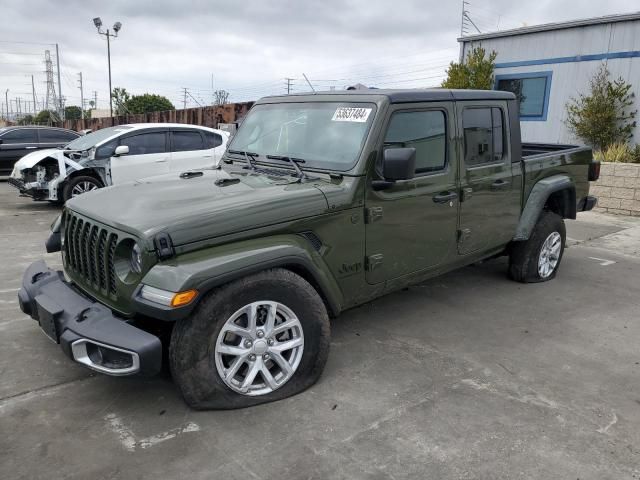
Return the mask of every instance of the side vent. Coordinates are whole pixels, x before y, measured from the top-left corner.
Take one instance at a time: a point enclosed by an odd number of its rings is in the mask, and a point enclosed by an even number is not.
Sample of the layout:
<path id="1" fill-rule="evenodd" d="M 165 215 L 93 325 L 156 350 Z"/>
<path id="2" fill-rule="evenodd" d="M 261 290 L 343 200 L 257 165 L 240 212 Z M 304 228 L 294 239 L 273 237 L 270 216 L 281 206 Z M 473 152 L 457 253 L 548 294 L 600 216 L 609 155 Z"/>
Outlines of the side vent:
<path id="1" fill-rule="evenodd" d="M 309 231 L 305 232 L 301 232 L 300 235 L 309 241 L 309 242 L 315 250 L 319 252 L 323 246 L 322 242 L 315 233 L 311 232 L 312 231 Z"/>

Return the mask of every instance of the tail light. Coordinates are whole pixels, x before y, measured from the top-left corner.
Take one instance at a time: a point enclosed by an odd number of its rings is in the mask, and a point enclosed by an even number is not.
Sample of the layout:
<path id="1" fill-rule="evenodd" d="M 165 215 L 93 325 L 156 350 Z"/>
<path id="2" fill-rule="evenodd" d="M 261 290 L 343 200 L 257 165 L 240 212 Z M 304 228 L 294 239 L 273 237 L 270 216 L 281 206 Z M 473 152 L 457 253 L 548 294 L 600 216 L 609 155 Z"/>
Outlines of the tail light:
<path id="1" fill-rule="evenodd" d="M 589 166 L 588 179 L 590 181 L 597 181 L 599 178 L 601 165 L 599 161 L 592 161 Z"/>

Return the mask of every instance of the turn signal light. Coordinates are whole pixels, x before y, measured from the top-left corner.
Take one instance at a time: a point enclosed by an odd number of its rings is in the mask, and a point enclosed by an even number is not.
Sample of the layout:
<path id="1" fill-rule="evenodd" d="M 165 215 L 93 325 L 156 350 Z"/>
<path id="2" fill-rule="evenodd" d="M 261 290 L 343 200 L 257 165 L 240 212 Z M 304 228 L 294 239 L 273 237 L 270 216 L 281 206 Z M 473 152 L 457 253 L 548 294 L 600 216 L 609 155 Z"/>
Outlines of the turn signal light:
<path id="1" fill-rule="evenodd" d="M 190 303 L 197 295 L 197 290 L 188 290 L 183 292 L 179 292 L 174 295 L 171 301 L 171 307 L 178 307 L 186 305 Z"/>

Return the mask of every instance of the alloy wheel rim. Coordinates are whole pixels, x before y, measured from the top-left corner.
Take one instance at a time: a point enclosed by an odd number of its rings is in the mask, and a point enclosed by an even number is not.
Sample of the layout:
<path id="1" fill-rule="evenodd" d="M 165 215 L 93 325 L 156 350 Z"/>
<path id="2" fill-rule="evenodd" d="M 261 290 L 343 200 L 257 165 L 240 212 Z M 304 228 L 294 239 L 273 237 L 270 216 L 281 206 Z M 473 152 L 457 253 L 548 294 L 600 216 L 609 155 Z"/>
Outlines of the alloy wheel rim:
<path id="1" fill-rule="evenodd" d="M 87 181 L 83 181 L 74 186 L 72 190 L 72 197 L 74 197 L 96 189 L 99 188 L 94 183 Z"/>
<path id="2" fill-rule="evenodd" d="M 279 302 L 269 301 L 256 301 L 237 310 L 224 324 L 217 338 L 214 352 L 217 371 L 220 377 L 228 387 L 240 394 L 251 396 L 267 395 L 286 384 L 295 373 L 300 363 L 304 349 L 304 339 L 302 325 L 292 310 Z"/>
<path id="3" fill-rule="evenodd" d="M 562 236 L 557 232 L 552 232 L 545 240 L 540 251 L 538 263 L 538 273 L 541 278 L 548 278 L 555 270 L 558 264 L 560 257 L 562 242 Z"/>

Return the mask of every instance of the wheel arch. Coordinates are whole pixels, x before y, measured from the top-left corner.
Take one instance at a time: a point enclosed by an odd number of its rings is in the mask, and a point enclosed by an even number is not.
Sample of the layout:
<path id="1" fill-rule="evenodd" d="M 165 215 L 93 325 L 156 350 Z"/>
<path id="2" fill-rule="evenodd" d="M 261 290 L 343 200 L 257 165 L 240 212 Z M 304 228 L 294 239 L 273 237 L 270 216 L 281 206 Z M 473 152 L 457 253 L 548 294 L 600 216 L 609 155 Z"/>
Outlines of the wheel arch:
<path id="1" fill-rule="evenodd" d="M 306 240 L 290 234 L 286 239 L 260 239 L 234 244 L 232 250 L 222 247 L 212 247 L 203 251 L 194 252 L 180 256 L 155 266 L 142 279 L 143 284 L 174 292 L 197 289 L 199 293 L 197 301 L 181 310 L 178 315 L 168 315 L 167 320 L 174 320 L 188 315 L 202 298 L 216 287 L 265 270 L 280 268 L 288 270 L 302 277 L 314 288 L 323 301 L 330 316 L 336 317 L 342 309 L 343 301 L 342 292 L 322 257 L 309 246 L 305 245 Z M 190 260 L 195 257 L 202 259 L 194 263 Z M 147 309 L 147 314 L 153 313 Z"/>
<path id="2" fill-rule="evenodd" d="M 532 189 L 527 200 L 513 239 L 515 241 L 523 241 L 528 240 L 542 212 L 546 210 L 553 212 L 559 215 L 563 218 L 575 219 L 577 210 L 576 203 L 576 189 L 573 180 L 567 175 L 553 175 L 537 182 Z"/>

